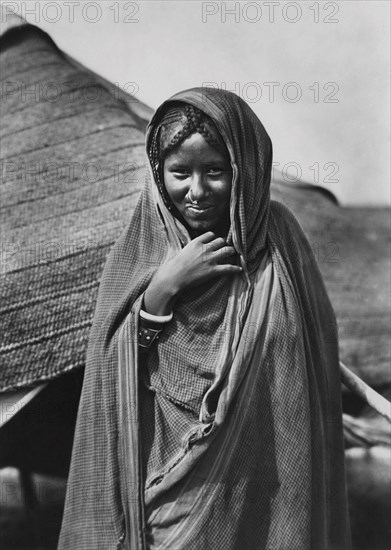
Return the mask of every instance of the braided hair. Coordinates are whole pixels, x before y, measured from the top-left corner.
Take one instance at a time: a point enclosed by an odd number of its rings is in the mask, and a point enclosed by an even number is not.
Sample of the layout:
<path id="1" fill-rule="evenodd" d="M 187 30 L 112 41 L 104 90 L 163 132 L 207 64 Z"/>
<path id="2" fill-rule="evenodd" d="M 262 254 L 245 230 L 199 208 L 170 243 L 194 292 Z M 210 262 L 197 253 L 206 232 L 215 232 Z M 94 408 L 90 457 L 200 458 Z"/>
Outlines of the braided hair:
<path id="1" fill-rule="evenodd" d="M 194 133 L 200 133 L 210 145 L 225 155 L 229 155 L 226 146 L 212 119 L 202 111 L 195 107 L 186 103 L 179 102 L 171 105 L 154 128 L 151 136 L 150 147 L 148 153 L 154 177 L 161 195 L 166 206 L 173 214 L 177 216 L 176 209 L 169 196 L 165 187 L 163 174 L 164 160 L 170 152 L 181 145 L 188 137 Z"/>

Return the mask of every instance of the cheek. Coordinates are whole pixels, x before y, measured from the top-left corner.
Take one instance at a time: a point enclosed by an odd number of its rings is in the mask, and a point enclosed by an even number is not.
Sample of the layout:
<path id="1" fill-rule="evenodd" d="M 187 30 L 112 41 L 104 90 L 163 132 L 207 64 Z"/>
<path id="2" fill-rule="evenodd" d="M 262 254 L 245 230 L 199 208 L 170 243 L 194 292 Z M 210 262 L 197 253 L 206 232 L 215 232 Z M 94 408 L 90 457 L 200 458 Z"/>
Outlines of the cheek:
<path id="1" fill-rule="evenodd" d="M 177 202 L 181 200 L 181 199 L 185 193 L 185 191 L 179 181 L 171 176 L 169 172 L 164 172 L 164 184 L 167 192 L 169 196 L 173 202 Z"/>
<path id="2" fill-rule="evenodd" d="M 232 178 L 230 175 L 226 175 L 228 176 L 223 180 L 222 184 L 221 197 L 222 201 L 225 205 L 230 203 L 232 184 Z"/>

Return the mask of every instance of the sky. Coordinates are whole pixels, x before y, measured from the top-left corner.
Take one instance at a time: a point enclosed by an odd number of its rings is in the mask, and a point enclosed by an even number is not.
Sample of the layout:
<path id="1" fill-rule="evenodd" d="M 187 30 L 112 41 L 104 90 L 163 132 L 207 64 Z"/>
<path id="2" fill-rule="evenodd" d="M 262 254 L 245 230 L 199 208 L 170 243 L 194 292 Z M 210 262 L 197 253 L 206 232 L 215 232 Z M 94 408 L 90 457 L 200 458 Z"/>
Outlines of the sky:
<path id="1" fill-rule="evenodd" d="M 163 101 L 181 89 L 207 85 L 234 91 L 249 103 L 266 128 L 273 142 L 275 176 L 293 185 L 299 180 L 325 187 L 333 192 L 342 206 L 386 206 L 390 204 L 390 5 L 389 1 L 346 0 L 331 2 L 304 1 L 220 2 L 166 0 L 133 2 L 105 0 L 101 2 L 79 1 L 3 1 L 2 5 L 17 12 L 49 33 L 61 49 L 88 67 L 131 93 L 154 109 Z"/>

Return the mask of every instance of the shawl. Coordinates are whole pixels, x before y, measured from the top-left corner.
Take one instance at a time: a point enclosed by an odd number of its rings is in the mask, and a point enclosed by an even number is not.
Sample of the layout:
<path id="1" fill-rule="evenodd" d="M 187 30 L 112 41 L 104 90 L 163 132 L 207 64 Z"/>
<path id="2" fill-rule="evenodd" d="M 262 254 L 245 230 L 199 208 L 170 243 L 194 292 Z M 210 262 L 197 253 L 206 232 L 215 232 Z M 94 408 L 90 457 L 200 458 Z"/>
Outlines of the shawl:
<path id="1" fill-rule="evenodd" d="M 191 240 L 185 228 L 165 207 L 150 170 L 131 221 L 111 251 L 103 273 L 87 355 L 86 369 L 79 409 L 59 550 L 162 549 L 247 549 L 310 550 L 343 549 L 350 547 L 346 496 L 337 328 L 335 316 L 309 243 L 293 214 L 283 204 L 270 200 L 272 145 L 265 128 L 246 103 L 233 93 L 205 88 L 197 88 L 178 93 L 159 108 L 149 124 L 146 140 L 149 151 L 151 131 L 170 101 L 189 102 L 211 117 L 228 147 L 233 171 L 228 242 L 236 248 L 244 274 L 215 278 L 185 293 L 175 305 L 174 316 L 146 358 L 138 357 L 138 317 L 144 292 L 157 268 L 180 251 Z"/>

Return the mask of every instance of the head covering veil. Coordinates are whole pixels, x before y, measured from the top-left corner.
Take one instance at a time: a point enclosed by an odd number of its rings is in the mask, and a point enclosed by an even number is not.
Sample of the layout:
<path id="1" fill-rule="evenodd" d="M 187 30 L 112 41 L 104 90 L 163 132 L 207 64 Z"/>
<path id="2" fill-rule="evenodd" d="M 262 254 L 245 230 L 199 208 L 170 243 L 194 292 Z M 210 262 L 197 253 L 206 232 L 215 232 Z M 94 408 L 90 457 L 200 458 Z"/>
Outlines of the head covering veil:
<path id="1" fill-rule="evenodd" d="M 229 153 L 233 173 L 227 241 L 236 248 L 244 273 L 215 278 L 184 293 L 175 305 L 173 317 L 145 358 L 138 357 L 138 318 L 144 292 L 159 265 L 174 257 L 191 239 L 187 227 L 171 212 L 153 165 L 147 170 L 146 182 L 129 225 L 113 247 L 103 273 L 87 355 L 86 370 L 77 423 L 59 550 L 175 548 L 228 550 L 262 548 L 316 550 L 349 548 L 349 535 L 346 501 L 336 319 L 310 246 L 293 214 L 282 204 L 270 200 L 272 145 L 266 130 L 248 105 L 234 93 L 208 88 L 195 88 L 175 94 L 156 111 L 147 129 L 146 147 L 150 160 L 154 137 L 168 109 L 182 104 L 194 106 L 212 120 Z"/>
<path id="2" fill-rule="evenodd" d="M 271 141 L 264 127 L 247 104 L 235 94 L 206 88 L 196 88 L 176 95 L 162 105 L 156 112 L 147 129 L 147 149 L 150 150 L 153 132 L 169 106 L 181 102 L 193 105 L 212 119 L 227 147 L 231 160 L 233 175 L 231 202 L 231 229 L 228 239 L 229 244 L 233 244 L 250 270 L 259 263 L 260 254 L 265 245 L 268 223 L 270 200 L 270 182 L 272 163 L 272 146 Z"/>

